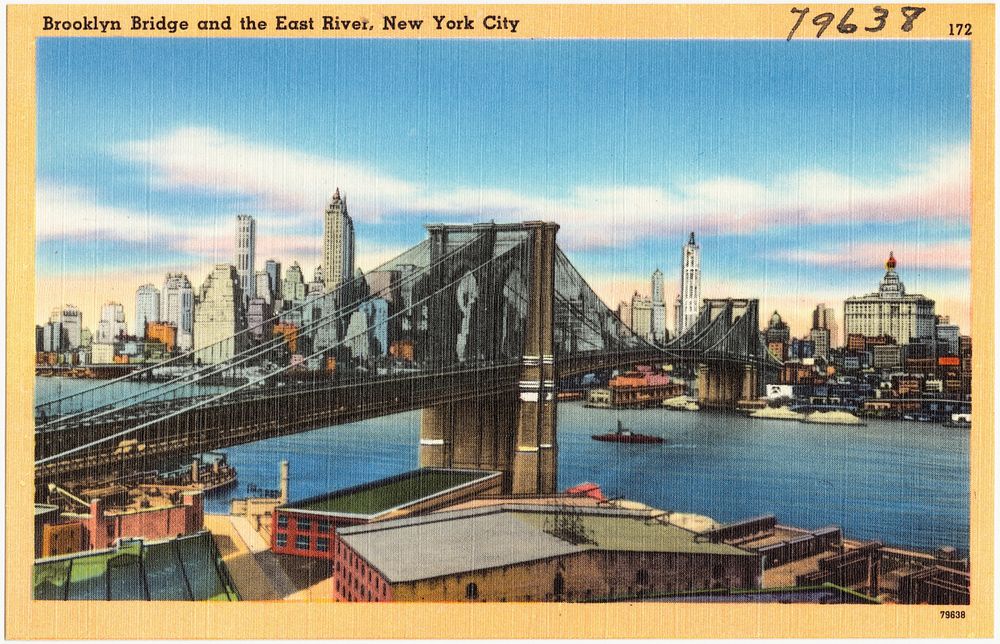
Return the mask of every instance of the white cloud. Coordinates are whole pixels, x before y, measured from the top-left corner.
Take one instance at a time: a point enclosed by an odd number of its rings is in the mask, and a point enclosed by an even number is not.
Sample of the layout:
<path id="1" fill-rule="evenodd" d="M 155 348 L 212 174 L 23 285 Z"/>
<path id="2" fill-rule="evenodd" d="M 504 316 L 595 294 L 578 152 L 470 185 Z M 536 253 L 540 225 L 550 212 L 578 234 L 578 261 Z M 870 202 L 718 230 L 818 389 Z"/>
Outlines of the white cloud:
<path id="1" fill-rule="evenodd" d="M 541 218 L 563 224 L 560 239 L 567 248 L 625 246 L 644 235 L 681 233 L 695 224 L 702 233 L 754 233 L 775 225 L 832 223 L 845 218 L 876 221 L 957 218 L 968 220 L 970 208 L 970 161 L 967 143 L 944 148 L 923 164 L 901 168 L 895 178 L 878 180 L 844 175 L 821 169 L 806 169 L 761 182 L 738 177 L 716 177 L 661 186 L 578 186 L 562 196 L 546 197 L 483 186 L 439 189 L 394 177 L 362 164 L 258 144 L 208 128 L 181 128 L 151 139 L 129 142 L 115 147 L 117 155 L 147 167 L 156 186 L 173 189 L 191 189 L 208 193 L 237 195 L 254 200 L 261 209 L 281 211 L 314 220 L 323 209 L 335 185 L 350 195 L 351 215 L 360 222 L 378 222 L 390 217 L 429 214 L 448 219 L 510 221 Z"/>

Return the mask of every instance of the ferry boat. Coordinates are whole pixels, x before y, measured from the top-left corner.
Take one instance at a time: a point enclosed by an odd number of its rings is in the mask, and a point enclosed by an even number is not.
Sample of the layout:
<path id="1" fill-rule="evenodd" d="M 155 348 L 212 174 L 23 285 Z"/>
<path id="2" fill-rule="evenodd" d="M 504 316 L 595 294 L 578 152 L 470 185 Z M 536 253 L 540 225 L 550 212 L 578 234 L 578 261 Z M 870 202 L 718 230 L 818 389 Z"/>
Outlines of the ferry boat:
<path id="1" fill-rule="evenodd" d="M 599 435 L 592 435 L 593 440 L 608 442 L 635 443 L 663 443 L 664 439 L 661 437 L 632 432 L 632 431 L 624 428 L 619 418 L 617 425 L 617 432 Z"/>
<path id="2" fill-rule="evenodd" d="M 686 396 L 678 396 L 663 400 L 661 404 L 663 408 L 685 411 L 699 411 L 700 407 L 696 401 L 691 400 Z"/>
<path id="3" fill-rule="evenodd" d="M 758 418 L 780 420 L 801 420 L 805 419 L 805 414 L 791 410 L 788 406 L 774 408 L 766 407 L 753 411 L 748 415 L 753 418 Z"/>
<path id="4" fill-rule="evenodd" d="M 865 425 L 857 416 L 849 412 L 841 410 L 833 410 L 829 411 L 813 411 L 800 420 L 805 423 L 826 424 L 851 425 Z"/>

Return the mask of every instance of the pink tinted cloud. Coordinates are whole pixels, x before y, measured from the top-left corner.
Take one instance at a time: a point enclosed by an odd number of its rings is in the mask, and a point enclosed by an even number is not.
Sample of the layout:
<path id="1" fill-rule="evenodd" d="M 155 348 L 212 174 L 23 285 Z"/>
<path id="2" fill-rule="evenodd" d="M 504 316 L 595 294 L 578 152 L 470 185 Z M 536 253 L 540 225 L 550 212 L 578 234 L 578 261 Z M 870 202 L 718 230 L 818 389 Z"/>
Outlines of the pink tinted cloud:
<path id="1" fill-rule="evenodd" d="M 896 168 L 892 176 L 877 179 L 847 175 L 820 168 L 807 168 L 760 181 L 736 176 L 720 176 L 686 180 L 665 178 L 663 186 L 617 184 L 577 186 L 560 195 L 533 195 L 482 185 L 443 189 L 392 176 L 366 164 L 262 144 L 209 128 L 186 127 L 147 140 L 131 141 L 114 147 L 115 154 L 150 170 L 154 184 L 165 188 L 241 196 L 262 209 L 287 212 L 302 218 L 317 218 L 335 185 L 351 194 L 352 214 L 358 221 L 378 222 L 393 217 L 432 215 L 457 221 L 545 219 L 563 224 L 561 239 L 566 248 L 623 247 L 646 235 L 679 234 L 696 222 L 702 233 L 753 234 L 774 226 L 825 224 L 847 218 L 857 221 L 967 220 L 970 212 L 970 163 L 968 142 L 941 147 L 920 164 Z"/>
<path id="2" fill-rule="evenodd" d="M 966 269 L 970 268 L 970 240 L 953 240 L 938 242 L 912 242 L 908 243 L 868 242 L 856 244 L 842 244 L 827 250 L 800 250 L 787 252 L 783 255 L 791 260 L 815 265 L 841 267 L 866 266 L 877 266 L 886 261 L 891 250 L 897 261 L 897 268 Z"/>

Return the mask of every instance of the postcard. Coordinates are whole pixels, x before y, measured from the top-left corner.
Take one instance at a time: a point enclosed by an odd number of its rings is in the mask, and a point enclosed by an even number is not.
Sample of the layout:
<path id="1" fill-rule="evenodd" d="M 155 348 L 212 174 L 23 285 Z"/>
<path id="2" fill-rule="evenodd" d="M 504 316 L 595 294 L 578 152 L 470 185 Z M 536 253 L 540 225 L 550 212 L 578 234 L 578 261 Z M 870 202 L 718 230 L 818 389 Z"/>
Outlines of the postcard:
<path id="1" fill-rule="evenodd" d="M 12 5 L 8 13 L 7 636 L 15 638 L 290 638 L 989 637 L 993 630 L 994 14 L 992 5 L 804 5 Z"/>

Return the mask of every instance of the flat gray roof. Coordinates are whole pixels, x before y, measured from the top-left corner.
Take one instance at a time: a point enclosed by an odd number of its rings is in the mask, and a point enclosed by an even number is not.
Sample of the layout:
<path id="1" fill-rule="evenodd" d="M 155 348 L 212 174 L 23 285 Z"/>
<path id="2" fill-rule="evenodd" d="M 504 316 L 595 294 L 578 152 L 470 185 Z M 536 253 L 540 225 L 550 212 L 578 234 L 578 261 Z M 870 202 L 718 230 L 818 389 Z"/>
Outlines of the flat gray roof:
<path id="1" fill-rule="evenodd" d="M 695 534 L 677 526 L 648 521 L 648 514 L 623 510 L 574 508 L 573 513 L 578 516 L 588 542 L 572 543 L 546 532 L 546 518 L 568 511 L 562 507 L 511 504 L 421 516 L 337 529 L 338 534 L 347 544 L 392 582 L 406 582 L 545 559 L 590 550 L 677 552 L 712 555 L 757 556 L 733 546 L 695 541 Z"/>

